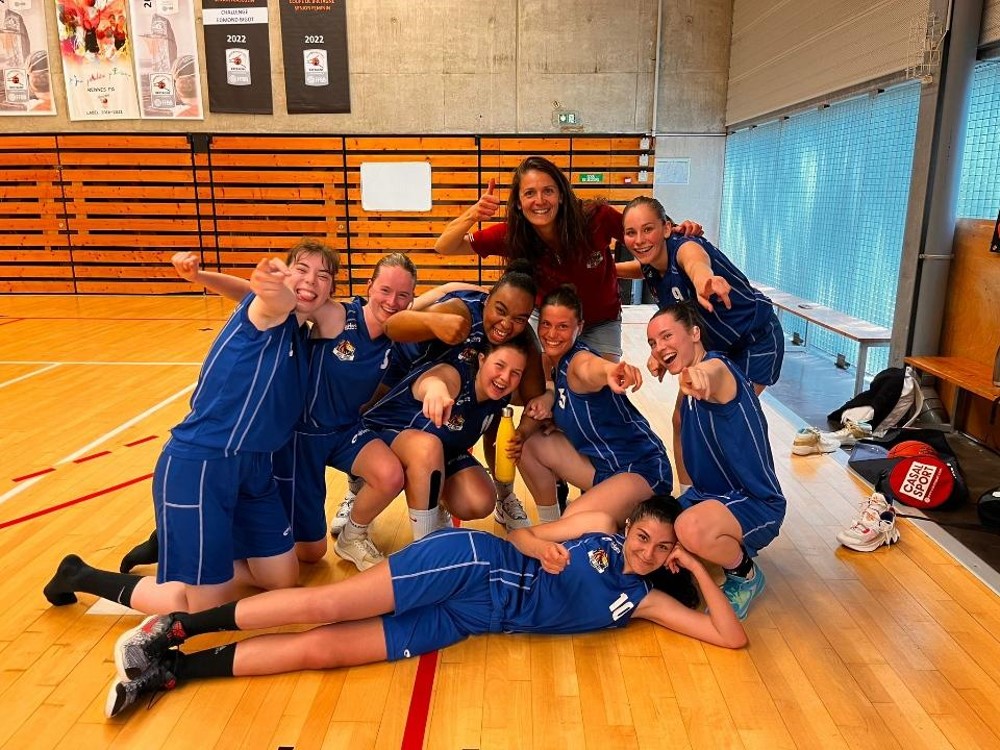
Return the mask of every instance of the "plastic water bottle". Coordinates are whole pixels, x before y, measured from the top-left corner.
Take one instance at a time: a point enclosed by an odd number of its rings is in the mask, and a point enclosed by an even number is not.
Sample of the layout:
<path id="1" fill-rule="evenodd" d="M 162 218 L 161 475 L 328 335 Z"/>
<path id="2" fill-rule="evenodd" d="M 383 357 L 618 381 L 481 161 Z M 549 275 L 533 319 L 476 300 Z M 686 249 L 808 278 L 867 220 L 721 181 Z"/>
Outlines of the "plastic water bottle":
<path id="1" fill-rule="evenodd" d="M 513 410 L 512 406 L 505 406 L 497 432 L 495 451 L 495 465 L 494 478 L 500 482 L 513 482 L 515 478 L 515 466 L 513 461 L 507 454 L 507 449 L 514 437 L 515 431 L 513 420 Z"/>

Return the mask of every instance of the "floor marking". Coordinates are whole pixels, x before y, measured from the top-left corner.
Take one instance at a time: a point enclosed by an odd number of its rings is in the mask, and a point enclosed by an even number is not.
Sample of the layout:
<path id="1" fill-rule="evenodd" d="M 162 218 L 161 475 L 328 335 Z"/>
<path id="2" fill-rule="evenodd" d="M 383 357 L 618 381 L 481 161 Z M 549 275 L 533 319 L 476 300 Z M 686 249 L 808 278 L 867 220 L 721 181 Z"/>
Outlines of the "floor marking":
<path id="1" fill-rule="evenodd" d="M 149 473 L 118 484 L 56 505 L 33 512 L 29 514 L 0 523 L 0 529 L 11 526 L 46 515 L 70 506 L 78 504 L 149 479 L 154 475 Z"/>
<path id="2" fill-rule="evenodd" d="M 0 388 L 16 383 L 46 372 L 59 366 L 59 363 L 53 363 L 40 369 L 12 379 L 4 382 L 0 383 Z"/>
<path id="3" fill-rule="evenodd" d="M 422 750 L 426 731 L 438 657 L 438 651 L 433 651 L 420 656 L 412 695 L 401 745 L 402 750 Z"/>

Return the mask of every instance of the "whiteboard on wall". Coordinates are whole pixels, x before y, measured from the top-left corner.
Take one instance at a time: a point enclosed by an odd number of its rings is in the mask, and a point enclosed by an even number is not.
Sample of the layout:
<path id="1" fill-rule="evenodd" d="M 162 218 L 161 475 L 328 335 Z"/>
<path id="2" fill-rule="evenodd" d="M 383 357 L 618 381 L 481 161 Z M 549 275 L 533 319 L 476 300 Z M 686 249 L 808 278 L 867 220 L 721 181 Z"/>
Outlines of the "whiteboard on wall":
<path id="1" fill-rule="evenodd" d="M 360 164 L 362 208 L 366 211 L 430 211 L 432 206 L 431 181 L 431 167 L 429 162 L 423 161 L 414 162 L 369 162 Z"/>

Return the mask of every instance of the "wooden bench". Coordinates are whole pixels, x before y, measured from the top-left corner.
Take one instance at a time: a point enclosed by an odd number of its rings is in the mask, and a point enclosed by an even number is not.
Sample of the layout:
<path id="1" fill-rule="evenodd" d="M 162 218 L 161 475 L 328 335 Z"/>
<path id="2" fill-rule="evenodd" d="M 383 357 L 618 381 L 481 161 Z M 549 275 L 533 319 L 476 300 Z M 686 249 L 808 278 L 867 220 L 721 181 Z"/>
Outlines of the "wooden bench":
<path id="1" fill-rule="evenodd" d="M 992 402 L 989 420 L 991 425 L 995 423 L 997 408 L 1000 403 L 1000 387 L 994 385 L 991 366 L 958 356 L 912 356 L 903 358 L 905 362 L 919 372 L 931 375 L 952 384 L 955 388 L 949 415 L 954 429 L 963 431 L 960 422 L 963 410 L 965 394 L 969 393 Z"/>
<path id="2" fill-rule="evenodd" d="M 867 362 L 868 348 L 874 346 L 889 346 L 891 339 L 890 330 L 820 304 L 809 301 L 778 289 L 751 281 L 752 285 L 770 298 L 775 307 L 801 318 L 820 327 L 857 342 L 859 346 L 858 360 L 856 364 L 855 395 L 864 389 L 864 381 Z"/>

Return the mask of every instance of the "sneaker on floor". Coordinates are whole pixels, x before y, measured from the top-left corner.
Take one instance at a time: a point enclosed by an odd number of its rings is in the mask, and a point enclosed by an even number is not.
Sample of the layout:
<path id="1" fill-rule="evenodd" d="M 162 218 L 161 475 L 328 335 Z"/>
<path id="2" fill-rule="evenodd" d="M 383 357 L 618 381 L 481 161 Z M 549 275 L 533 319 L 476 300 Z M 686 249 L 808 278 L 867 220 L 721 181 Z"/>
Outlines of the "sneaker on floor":
<path id="1" fill-rule="evenodd" d="M 340 534 L 334 546 L 334 550 L 342 559 L 352 562 L 361 572 L 386 559 L 367 535 L 349 539 Z"/>
<path id="2" fill-rule="evenodd" d="M 153 694 L 174 689 L 177 683 L 176 676 L 165 666 L 158 661 L 131 681 L 116 680 L 112 685 L 108 693 L 105 706 L 105 713 L 108 718 L 117 716 L 136 703 L 142 695 Z"/>
<path id="3" fill-rule="evenodd" d="M 438 511 L 437 528 L 438 529 L 454 528 L 453 518 L 450 512 L 440 503 L 436 506 Z"/>
<path id="4" fill-rule="evenodd" d="M 514 492 L 510 492 L 496 504 L 494 515 L 496 522 L 505 526 L 507 530 L 512 530 L 531 526 L 531 522 L 526 513 L 521 502 L 517 497 Z"/>
<path id="5" fill-rule="evenodd" d="M 817 429 L 812 427 L 807 427 L 799 430 L 795 435 L 791 452 L 796 455 L 808 455 L 816 453 L 828 453 L 836 451 L 840 446 L 839 441 L 827 437 Z"/>
<path id="6" fill-rule="evenodd" d="M 337 537 L 341 532 L 348 522 L 353 505 L 356 499 L 356 494 L 348 490 L 344 498 L 341 502 L 334 518 L 331 524 L 330 533 L 333 537 Z"/>
<path id="7" fill-rule="evenodd" d="M 746 619 L 752 601 L 764 591 L 766 584 L 766 580 L 761 568 L 754 563 L 752 569 L 752 577 L 746 578 L 726 572 L 726 579 L 722 587 L 723 592 L 728 598 L 740 620 Z"/>
<path id="8" fill-rule="evenodd" d="M 891 545 L 899 541 L 899 532 L 896 526 L 896 512 L 894 507 L 888 503 L 882 494 L 876 492 L 859 505 L 859 513 L 850 526 L 837 535 L 838 542 L 851 549 L 864 552 L 874 551 L 883 545 Z"/>
<path id="9" fill-rule="evenodd" d="M 855 445 L 858 440 L 872 438 L 872 428 L 870 424 L 866 422 L 856 422 L 852 420 L 846 420 L 842 428 L 834 432 L 828 432 L 822 433 L 825 438 L 838 441 L 840 447 L 851 447 Z"/>
<path id="10" fill-rule="evenodd" d="M 183 643 L 187 636 L 182 625 L 171 615 L 152 615 L 144 620 L 138 626 L 123 633 L 118 639 L 115 646 L 114 657 L 118 675 L 121 680 L 133 680 L 159 662 L 168 649 Z"/>

